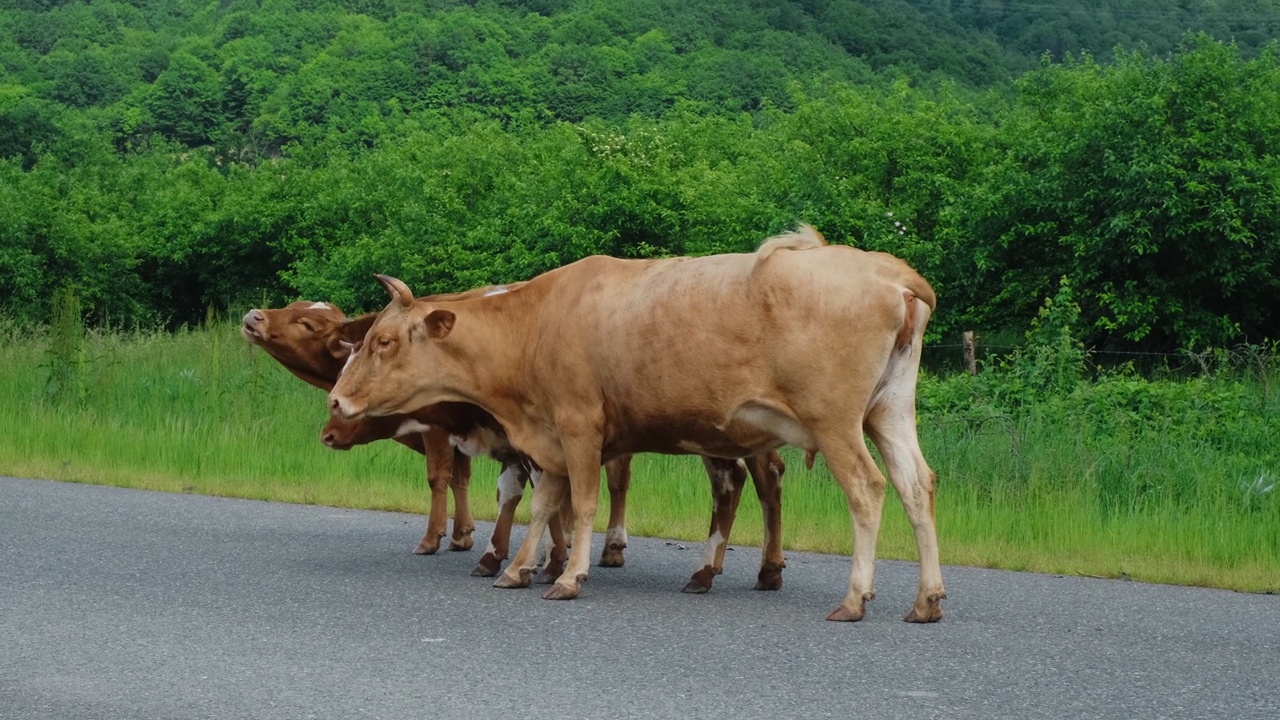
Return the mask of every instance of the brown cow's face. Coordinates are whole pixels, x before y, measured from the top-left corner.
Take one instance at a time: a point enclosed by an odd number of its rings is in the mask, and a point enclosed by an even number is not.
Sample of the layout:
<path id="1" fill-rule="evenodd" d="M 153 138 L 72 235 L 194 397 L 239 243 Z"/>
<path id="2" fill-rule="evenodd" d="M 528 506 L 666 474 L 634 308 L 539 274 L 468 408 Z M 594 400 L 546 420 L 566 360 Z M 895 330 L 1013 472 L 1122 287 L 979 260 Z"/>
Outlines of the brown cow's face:
<path id="1" fill-rule="evenodd" d="M 337 379 L 342 367 L 350 353 L 350 343 L 344 342 L 349 336 L 362 335 L 375 318 L 372 314 L 352 319 L 347 318 L 339 309 L 329 304 L 301 301 L 279 309 L 254 309 L 245 315 L 241 331 L 248 341 L 260 347 L 295 374 L 312 384 L 328 389 Z"/>
<path id="2" fill-rule="evenodd" d="M 330 394 L 330 405 L 335 416 L 346 419 L 411 412 L 427 404 L 415 399 L 422 389 L 414 380 L 421 379 L 421 370 L 435 365 L 432 358 L 438 354 L 438 341 L 448 336 L 453 327 L 454 315 L 451 311 L 433 307 L 430 302 L 415 302 L 407 287 L 397 279 L 379 277 L 392 293 L 394 299 L 378 316 L 348 361 L 340 379 Z"/>
<path id="3" fill-rule="evenodd" d="M 300 301 L 279 309 L 252 309 L 243 318 L 242 333 L 248 341 L 263 348 L 274 357 L 287 364 L 315 364 L 333 359 L 345 359 L 348 350 L 331 340 L 347 318 L 339 309 L 327 303 Z"/>
<path id="4" fill-rule="evenodd" d="M 430 426 L 405 416 L 366 417 L 359 420 L 346 420 L 336 415 L 332 415 L 320 434 L 322 443 L 331 448 L 338 450 L 347 450 L 354 446 L 367 444 L 375 441 L 399 437 L 428 430 Z"/>

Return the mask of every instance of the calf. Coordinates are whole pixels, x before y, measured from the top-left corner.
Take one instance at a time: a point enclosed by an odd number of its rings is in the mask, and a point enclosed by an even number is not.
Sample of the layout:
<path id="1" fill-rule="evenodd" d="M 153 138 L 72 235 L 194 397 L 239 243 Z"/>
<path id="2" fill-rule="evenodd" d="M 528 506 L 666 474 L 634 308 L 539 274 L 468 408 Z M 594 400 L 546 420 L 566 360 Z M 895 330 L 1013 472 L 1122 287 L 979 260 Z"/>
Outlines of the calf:
<path id="1" fill-rule="evenodd" d="M 590 257 L 544 274 L 505 294 L 453 302 L 414 298 L 402 281 L 379 276 L 392 296 L 329 396 L 332 410 L 346 419 L 401 413 L 439 402 L 473 402 L 494 416 L 517 446 L 546 471 L 532 503 L 530 537 L 542 530 L 567 488 L 571 496 L 576 541 L 566 570 L 543 597 L 566 600 L 577 595 L 587 575 L 601 461 L 637 452 L 692 453 L 724 458 L 747 457 L 787 444 L 823 454 L 848 503 L 853 525 L 854 553 L 847 593 L 828 620 L 861 620 L 873 591 L 875 549 L 886 484 L 865 443 L 864 431 L 878 447 L 915 531 L 921 564 L 917 599 L 905 619 L 912 622 L 938 621 L 944 596 L 934 521 L 935 477 L 921 454 L 916 430 L 915 393 L 923 333 L 937 300 L 929 284 L 904 262 L 889 255 L 829 245 L 808 225 L 797 231 L 769 239 L 756 253 L 642 260 Z M 503 588 L 529 584 L 532 554 L 528 537 L 497 584 Z"/>
<path id="2" fill-rule="evenodd" d="M 260 347 L 297 377 L 327 392 L 333 387 L 349 354 L 348 346 L 343 344 L 343 332 L 367 327 L 373 322 L 372 314 L 351 321 L 337 308 L 327 303 L 300 301 L 279 309 L 252 309 L 243 318 L 242 333 L 249 342 Z M 448 523 L 447 493 L 452 489 L 455 503 L 455 516 L 449 550 L 469 550 L 473 545 L 472 534 L 474 527 L 467 496 L 471 473 L 471 459 L 451 446 L 446 431 L 431 430 L 423 432 L 400 434 L 384 433 L 370 439 L 392 438 L 426 457 L 427 479 L 431 494 L 428 529 L 415 549 L 414 554 L 434 554 L 438 549 Z M 392 419 L 381 419 L 360 424 L 375 434 L 382 431 L 373 429 L 399 424 Z"/>

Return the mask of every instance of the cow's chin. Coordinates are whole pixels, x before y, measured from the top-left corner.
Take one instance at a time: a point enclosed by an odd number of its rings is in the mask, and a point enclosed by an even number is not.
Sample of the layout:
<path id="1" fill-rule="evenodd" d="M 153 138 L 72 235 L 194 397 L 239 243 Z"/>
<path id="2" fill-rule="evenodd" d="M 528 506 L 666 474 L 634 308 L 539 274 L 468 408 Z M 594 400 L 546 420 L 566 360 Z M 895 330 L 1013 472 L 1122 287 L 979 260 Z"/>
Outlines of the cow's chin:
<path id="1" fill-rule="evenodd" d="M 243 325 L 241 328 L 242 334 L 250 343 L 256 344 L 260 344 L 263 339 L 261 334 L 255 329 L 247 325 Z"/>

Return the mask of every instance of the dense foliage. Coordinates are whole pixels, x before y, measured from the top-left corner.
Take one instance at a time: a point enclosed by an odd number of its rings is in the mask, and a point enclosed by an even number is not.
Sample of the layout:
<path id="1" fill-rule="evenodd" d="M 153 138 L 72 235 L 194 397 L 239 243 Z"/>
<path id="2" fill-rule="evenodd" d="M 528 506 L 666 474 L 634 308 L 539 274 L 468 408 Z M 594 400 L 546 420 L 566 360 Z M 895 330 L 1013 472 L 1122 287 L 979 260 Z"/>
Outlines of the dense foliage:
<path id="1" fill-rule="evenodd" d="M 767 235 L 800 221 L 812 222 L 833 241 L 896 252 L 921 269 L 943 297 L 934 331 L 1024 329 L 1065 277 L 1082 312 L 1078 329 L 1087 343 L 1162 348 L 1280 337 L 1275 310 L 1280 208 L 1280 52 L 1266 45 L 1280 20 L 1276 2 L 1076 2 L 1029 4 L 943 0 L 707 0 L 416 2 L 400 0 L 18 1 L 0 14 L 0 304 L 19 319 L 47 321 L 54 291 L 73 284 L 92 322 L 187 324 L 216 309 L 304 296 L 334 300 L 349 310 L 381 303 L 371 272 L 397 273 L 422 293 L 523 278 L 591 253 L 643 256 L 749 250 Z"/>

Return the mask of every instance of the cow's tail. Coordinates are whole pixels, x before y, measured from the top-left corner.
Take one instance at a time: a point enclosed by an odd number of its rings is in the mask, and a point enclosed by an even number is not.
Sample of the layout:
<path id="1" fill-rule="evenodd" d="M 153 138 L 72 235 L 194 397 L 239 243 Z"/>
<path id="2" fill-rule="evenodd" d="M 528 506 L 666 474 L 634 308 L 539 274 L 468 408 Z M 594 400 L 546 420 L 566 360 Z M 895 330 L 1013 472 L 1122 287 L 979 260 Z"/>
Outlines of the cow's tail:
<path id="1" fill-rule="evenodd" d="M 905 317 L 895 341 L 895 349 L 904 350 L 911 347 L 918 334 L 922 335 L 926 324 L 936 308 L 936 295 L 929 283 L 916 272 L 911 271 L 909 277 L 905 279 L 902 295 L 906 308 Z"/>
<path id="2" fill-rule="evenodd" d="M 793 231 L 769 238 L 762 243 L 756 254 L 757 258 L 754 266 L 758 267 L 777 250 L 804 250 L 818 248 L 828 244 L 822 234 L 810 225 L 803 224 Z"/>

